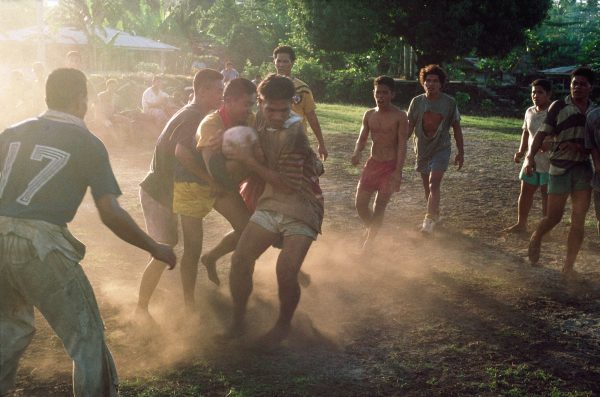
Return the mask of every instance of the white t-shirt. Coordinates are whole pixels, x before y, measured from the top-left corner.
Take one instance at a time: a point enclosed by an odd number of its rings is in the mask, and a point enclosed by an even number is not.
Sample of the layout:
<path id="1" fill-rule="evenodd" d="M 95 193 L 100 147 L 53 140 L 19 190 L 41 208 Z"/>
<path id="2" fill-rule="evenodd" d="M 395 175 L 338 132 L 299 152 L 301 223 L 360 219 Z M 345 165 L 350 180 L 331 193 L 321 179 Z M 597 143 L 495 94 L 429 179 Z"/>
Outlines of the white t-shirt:
<path id="1" fill-rule="evenodd" d="M 150 108 L 160 103 L 166 103 L 169 98 L 170 98 L 168 94 L 161 90 L 158 91 L 158 93 L 155 93 L 151 86 L 144 91 L 142 98 L 142 108 L 144 113 L 147 113 Z"/>
<path id="2" fill-rule="evenodd" d="M 531 148 L 535 134 L 542 125 L 547 114 L 547 110 L 537 111 L 535 106 L 528 108 L 525 114 L 523 126 L 522 125 L 523 130 L 527 130 L 529 134 L 528 143 L 528 153 Z M 543 152 L 540 149 L 534 158 L 536 166 L 535 172 L 545 173 L 549 172 L 549 151 Z M 523 169 L 525 165 L 525 162 L 523 162 Z"/>

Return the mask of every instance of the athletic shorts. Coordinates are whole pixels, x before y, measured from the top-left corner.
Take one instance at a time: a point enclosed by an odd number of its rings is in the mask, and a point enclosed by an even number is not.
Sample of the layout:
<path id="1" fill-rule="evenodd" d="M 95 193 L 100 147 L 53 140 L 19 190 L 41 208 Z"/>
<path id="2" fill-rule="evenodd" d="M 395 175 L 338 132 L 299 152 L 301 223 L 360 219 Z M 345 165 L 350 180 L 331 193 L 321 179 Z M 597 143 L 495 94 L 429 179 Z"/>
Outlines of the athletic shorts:
<path id="1" fill-rule="evenodd" d="M 548 194 L 561 194 L 570 193 L 576 191 L 591 189 L 591 181 L 593 174 L 592 167 L 587 163 L 582 163 L 584 164 L 577 165 L 570 168 L 562 175 L 550 175 L 548 183 Z"/>
<path id="2" fill-rule="evenodd" d="M 519 179 L 525 182 L 530 185 L 537 186 L 543 186 L 548 184 L 549 174 L 548 172 L 534 172 L 533 175 L 529 176 L 526 174 L 524 169 L 522 169 L 519 176 Z"/>
<path id="3" fill-rule="evenodd" d="M 203 185 L 193 182 L 174 182 L 173 213 L 198 219 L 202 219 L 212 210 L 216 198 L 211 194 L 211 189 L 208 185 Z"/>
<path id="4" fill-rule="evenodd" d="M 397 162 L 396 160 L 382 161 L 376 160 L 372 158 L 369 158 L 366 163 L 362 171 L 361 177 L 358 185 L 358 189 L 373 192 L 377 191 L 386 192 L 390 192 L 389 186 L 392 175 L 396 168 Z"/>
<path id="5" fill-rule="evenodd" d="M 273 233 L 281 233 L 284 237 L 296 235 L 301 235 L 316 240 L 318 233 L 305 223 L 296 219 L 277 212 L 266 210 L 258 210 L 251 216 L 250 221 Z"/>
<path id="6" fill-rule="evenodd" d="M 152 238 L 158 242 L 172 246 L 176 246 L 178 239 L 178 225 L 177 216 L 171 209 L 164 206 L 153 198 L 141 187 L 139 194 L 147 232 Z"/>
<path id="7" fill-rule="evenodd" d="M 451 149 L 450 147 L 442 149 L 435 153 L 431 157 L 425 158 L 417 158 L 416 165 L 416 170 L 422 174 L 426 174 L 428 175 L 433 171 L 445 172 L 448 167 L 451 153 Z"/>

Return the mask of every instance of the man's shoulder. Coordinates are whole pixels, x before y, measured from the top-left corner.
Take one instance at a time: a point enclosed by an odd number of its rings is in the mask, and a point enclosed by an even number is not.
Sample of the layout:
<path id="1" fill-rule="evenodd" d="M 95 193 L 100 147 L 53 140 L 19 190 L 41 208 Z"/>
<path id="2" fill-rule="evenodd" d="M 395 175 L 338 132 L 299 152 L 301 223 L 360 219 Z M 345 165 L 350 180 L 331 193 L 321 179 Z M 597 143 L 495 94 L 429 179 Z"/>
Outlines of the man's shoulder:
<path id="1" fill-rule="evenodd" d="M 596 126 L 600 126 L 600 107 L 596 107 L 590 111 L 587 116 L 587 122 Z"/>
<path id="2" fill-rule="evenodd" d="M 201 127 L 224 127 L 224 124 L 222 119 L 218 111 L 213 111 L 209 113 L 202 119 L 202 120 L 200 124 Z"/>
<path id="3" fill-rule="evenodd" d="M 296 91 L 303 90 L 311 91 L 309 85 L 301 80 L 295 77 L 293 77 L 292 80 L 294 84 Z"/>
<path id="4" fill-rule="evenodd" d="M 447 102 L 452 104 L 456 104 L 456 102 L 455 98 L 446 93 L 442 92 L 440 98 L 441 99 Z"/>

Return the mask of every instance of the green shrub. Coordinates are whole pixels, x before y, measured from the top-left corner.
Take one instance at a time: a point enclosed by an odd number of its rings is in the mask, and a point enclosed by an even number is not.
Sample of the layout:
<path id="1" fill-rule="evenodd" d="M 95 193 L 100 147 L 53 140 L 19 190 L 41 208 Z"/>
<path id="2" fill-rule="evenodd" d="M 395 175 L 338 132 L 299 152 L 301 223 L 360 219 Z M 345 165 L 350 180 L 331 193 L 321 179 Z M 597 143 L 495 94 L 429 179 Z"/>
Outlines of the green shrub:
<path id="1" fill-rule="evenodd" d="M 455 93 L 455 99 L 457 103 L 459 109 L 463 108 L 469 103 L 471 98 L 469 94 L 465 92 L 459 91 Z"/>

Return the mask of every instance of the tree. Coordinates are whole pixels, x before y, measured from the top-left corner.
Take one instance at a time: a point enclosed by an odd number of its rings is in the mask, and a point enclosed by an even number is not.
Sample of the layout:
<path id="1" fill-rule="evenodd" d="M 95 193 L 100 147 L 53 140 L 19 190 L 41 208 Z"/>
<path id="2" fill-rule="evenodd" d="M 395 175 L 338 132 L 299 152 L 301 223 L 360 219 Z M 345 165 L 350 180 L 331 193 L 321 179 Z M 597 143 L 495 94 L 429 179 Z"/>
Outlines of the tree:
<path id="1" fill-rule="evenodd" d="M 316 47 L 331 51 L 362 52 L 370 48 L 380 48 L 388 42 L 402 38 L 414 48 L 418 56 L 417 63 L 421 65 L 453 60 L 457 57 L 472 54 L 480 56 L 502 56 L 508 54 L 514 46 L 525 44 L 527 30 L 542 22 L 553 0 L 532 0 L 525 2 L 518 0 L 491 0 L 483 1 L 461 0 L 358 0 L 351 2 L 343 0 L 301 0 L 297 11 L 306 28 L 309 39 Z"/>

